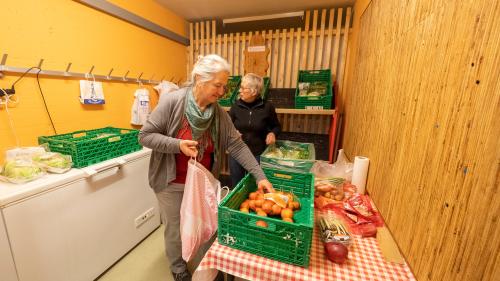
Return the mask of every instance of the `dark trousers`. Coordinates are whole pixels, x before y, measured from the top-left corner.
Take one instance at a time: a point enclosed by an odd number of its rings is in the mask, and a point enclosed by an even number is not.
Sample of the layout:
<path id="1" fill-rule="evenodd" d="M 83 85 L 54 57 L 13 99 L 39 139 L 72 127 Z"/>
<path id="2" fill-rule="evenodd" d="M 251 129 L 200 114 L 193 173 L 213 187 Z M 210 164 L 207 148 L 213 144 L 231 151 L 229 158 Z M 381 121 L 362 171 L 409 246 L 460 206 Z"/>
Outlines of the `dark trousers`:
<path id="1" fill-rule="evenodd" d="M 247 173 L 247 171 L 234 159 L 230 156 L 229 157 L 229 165 L 232 188 L 236 187 L 236 186 Z M 255 157 L 258 163 L 260 164 L 260 155 L 255 156 Z"/>

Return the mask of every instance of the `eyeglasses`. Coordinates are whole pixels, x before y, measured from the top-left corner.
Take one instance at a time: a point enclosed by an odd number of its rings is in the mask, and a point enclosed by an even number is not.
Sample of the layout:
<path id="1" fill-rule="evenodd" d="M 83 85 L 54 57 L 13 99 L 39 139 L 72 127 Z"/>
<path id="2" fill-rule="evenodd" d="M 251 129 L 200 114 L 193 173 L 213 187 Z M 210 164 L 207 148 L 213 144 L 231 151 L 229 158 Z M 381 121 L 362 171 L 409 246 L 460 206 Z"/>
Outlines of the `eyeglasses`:
<path id="1" fill-rule="evenodd" d="M 249 92 L 253 92 L 256 90 L 253 88 L 240 86 L 240 90 L 243 91 L 248 90 Z"/>

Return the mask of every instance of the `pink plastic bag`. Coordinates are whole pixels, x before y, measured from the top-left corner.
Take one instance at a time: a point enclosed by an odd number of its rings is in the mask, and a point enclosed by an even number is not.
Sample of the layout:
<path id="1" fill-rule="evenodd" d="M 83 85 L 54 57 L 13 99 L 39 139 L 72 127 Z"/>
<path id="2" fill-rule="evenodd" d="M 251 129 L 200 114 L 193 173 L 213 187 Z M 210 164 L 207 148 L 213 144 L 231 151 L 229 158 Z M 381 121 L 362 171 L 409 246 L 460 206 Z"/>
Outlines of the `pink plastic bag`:
<path id="1" fill-rule="evenodd" d="M 182 257 L 187 262 L 195 256 L 200 246 L 211 238 L 216 231 L 218 226 L 217 222 L 218 206 L 221 195 L 221 186 L 219 181 L 201 164 L 191 159 L 188 163 L 188 167 L 183 198 L 180 213 L 180 229 L 182 245 Z"/>

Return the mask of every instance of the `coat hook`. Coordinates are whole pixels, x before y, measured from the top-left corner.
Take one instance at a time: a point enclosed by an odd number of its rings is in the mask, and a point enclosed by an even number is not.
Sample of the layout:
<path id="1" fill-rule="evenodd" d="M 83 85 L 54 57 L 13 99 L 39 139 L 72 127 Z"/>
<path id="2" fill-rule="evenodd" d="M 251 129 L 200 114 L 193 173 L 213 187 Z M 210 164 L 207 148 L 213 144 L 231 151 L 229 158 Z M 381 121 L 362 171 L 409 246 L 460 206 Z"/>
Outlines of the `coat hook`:
<path id="1" fill-rule="evenodd" d="M 37 67 L 40 69 L 41 69 L 41 67 L 44 61 L 43 57 L 42 60 L 41 58 Z"/>
<path id="2" fill-rule="evenodd" d="M 125 81 L 129 80 L 127 79 L 127 75 L 128 75 L 130 71 L 128 69 L 125 75 L 124 74 L 123 80 Z"/>
<path id="3" fill-rule="evenodd" d="M 175 76 L 172 76 L 169 81 L 172 82 L 174 81 Z"/>
<path id="4" fill-rule="evenodd" d="M 90 75 L 91 75 L 94 69 L 94 65 L 93 64 L 91 68 L 88 73 Z"/>
<path id="5" fill-rule="evenodd" d="M 165 79 L 165 75 L 161 77 L 163 78 L 160 79 L 160 82 L 163 81 L 164 77 Z"/>
<path id="6" fill-rule="evenodd" d="M 2 59 L 0 65 L 5 65 L 7 60 L 8 54 L 4 53 L 6 54 L 3 54 Z"/>
<path id="7" fill-rule="evenodd" d="M 140 82 L 140 78 L 142 77 L 143 73 L 142 71 L 141 73 L 137 79 L 137 82 Z"/>
<path id="8" fill-rule="evenodd" d="M 109 80 L 111 79 L 111 73 L 112 73 L 114 69 L 112 67 L 107 76 L 108 81 Z"/>
<path id="9" fill-rule="evenodd" d="M 154 73 L 149 80 L 148 83 L 151 83 L 151 81 L 155 75 Z"/>
<path id="10" fill-rule="evenodd" d="M 65 73 L 68 73 L 72 65 L 71 61 L 70 64 L 69 62 L 66 68 Z"/>

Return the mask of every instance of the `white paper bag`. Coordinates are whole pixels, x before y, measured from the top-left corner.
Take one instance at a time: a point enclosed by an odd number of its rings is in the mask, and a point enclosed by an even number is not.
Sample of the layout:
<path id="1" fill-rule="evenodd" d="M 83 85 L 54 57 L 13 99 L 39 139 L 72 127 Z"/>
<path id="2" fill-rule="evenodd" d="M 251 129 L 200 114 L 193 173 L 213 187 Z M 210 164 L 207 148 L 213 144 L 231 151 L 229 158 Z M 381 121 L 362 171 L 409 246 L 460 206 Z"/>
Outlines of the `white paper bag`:
<path id="1" fill-rule="evenodd" d="M 102 83 L 100 82 L 85 80 L 80 80 L 80 102 L 83 104 L 105 104 L 104 96 L 103 92 Z"/>

